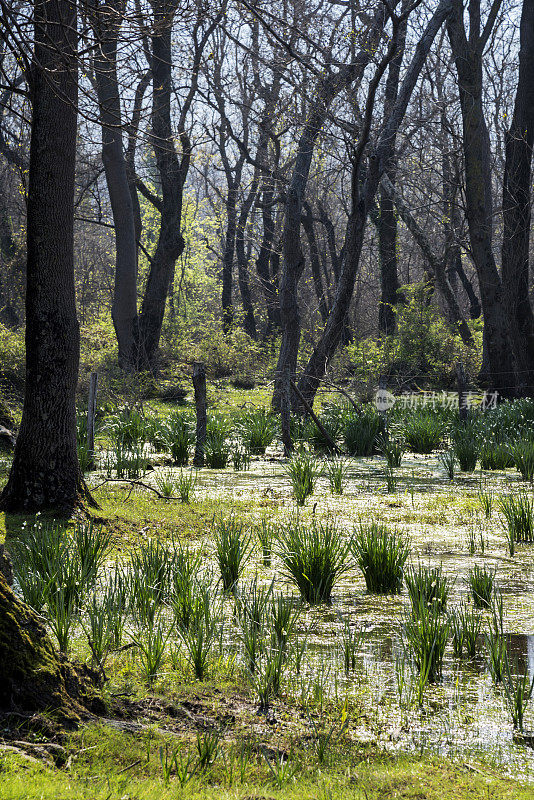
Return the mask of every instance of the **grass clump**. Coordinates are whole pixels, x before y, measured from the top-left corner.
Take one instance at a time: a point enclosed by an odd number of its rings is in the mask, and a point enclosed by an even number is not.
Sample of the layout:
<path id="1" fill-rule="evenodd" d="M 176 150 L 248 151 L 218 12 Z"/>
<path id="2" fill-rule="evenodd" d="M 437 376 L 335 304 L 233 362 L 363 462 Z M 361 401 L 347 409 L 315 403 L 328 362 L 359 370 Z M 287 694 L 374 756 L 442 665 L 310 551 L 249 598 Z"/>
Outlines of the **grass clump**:
<path id="1" fill-rule="evenodd" d="M 317 478 L 320 473 L 315 459 L 307 453 L 298 453 L 291 458 L 287 466 L 287 470 L 292 486 L 295 499 L 298 506 L 304 506 L 307 498 L 314 493 Z"/>
<path id="2" fill-rule="evenodd" d="M 493 594 L 495 575 L 497 570 L 489 570 L 477 564 L 468 572 L 468 583 L 473 601 L 474 605 L 478 608 L 490 608 Z"/>
<path id="3" fill-rule="evenodd" d="M 442 566 L 431 568 L 418 563 L 417 567 L 413 566 L 408 568 L 404 574 L 405 579 L 410 599 L 413 607 L 418 607 L 420 603 L 428 604 L 432 602 L 437 602 L 442 610 L 446 608 L 448 596 L 450 591 L 450 580 L 443 575 Z"/>
<path id="4" fill-rule="evenodd" d="M 450 632 L 450 622 L 441 612 L 439 603 L 421 603 L 406 616 L 403 627 L 403 645 L 405 650 L 412 658 L 417 670 L 424 680 L 432 683 L 441 679 L 442 675 L 444 654 Z"/>
<path id="5" fill-rule="evenodd" d="M 290 579 L 298 588 L 303 600 L 311 604 L 327 603 L 331 602 L 332 591 L 338 581 L 350 568 L 349 557 L 349 545 L 334 522 L 319 523 L 314 520 L 310 525 L 297 519 L 280 525 L 278 537 L 277 552 Z"/>
<path id="6" fill-rule="evenodd" d="M 474 472 L 477 463 L 480 449 L 479 433 L 477 428 L 474 424 L 467 423 L 457 426 L 453 431 L 451 437 L 453 450 L 462 472 Z"/>
<path id="7" fill-rule="evenodd" d="M 265 409 L 260 408 L 246 412 L 239 422 L 239 429 L 242 441 L 247 451 L 252 454 L 257 455 L 264 455 L 267 447 L 271 445 L 275 438 L 277 429 L 276 421 L 273 415 Z"/>
<path id="8" fill-rule="evenodd" d="M 459 607 L 452 609 L 449 617 L 452 634 L 452 642 L 453 652 L 456 657 L 460 659 L 473 659 L 476 655 L 479 637 L 482 627 L 482 618 L 479 612 L 468 604 L 464 604 Z"/>
<path id="9" fill-rule="evenodd" d="M 342 458 L 333 458 L 326 464 L 326 471 L 329 482 L 330 490 L 331 494 L 335 494 L 339 495 L 343 494 L 344 485 L 347 471 L 347 461 Z"/>
<path id="10" fill-rule="evenodd" d="M 244 523 L 233 516 L 226 518 L 219 516 L 213 522 L 215 553 L 219 568 L 224 592 L 229 592 L 234 590 L 245 569 L 251 555 L 252 547 L 252 540 L 251 533 L 245 531 Z"/>
<path id="11" fill-rule="evenodd" d="M 377 437 L 377 446 L 380 453 L 385 457 L 389 468 L 397 468 L 401 466 L 402 459 L 406 450 L 406 446 L 403 440 L 390 437 L 384 434 Z"/>
<path id="12" fill-rule="evenodd" d="M 517 442 L 510 447 L 510 451 L 516 468 L 520 473 L 524 481 L 534 483 L 534 439 L 528 438 Z"/>
<path id="13" fill-rule="evenodd" d="M 376 411 L 367 411 L 360 414 L 354 414 L 347 417 L 343 433 L 345 446 L 347 451 L 350 455 L 358 457 L 367 456 L 372 456 L 374 452 L 377 436 L 384 431 L 384 423 L 382 419 Z"/>
<path id="14" fill-rule="evenodd" d="M 404 567 L 409 553 L 409 543 L 402 534 L 396 530 L 392 531 L 387 526 L 380 523 L 374 522 L 370 524 L 360 524 L 354 533 L 350 543 L 357 563 L 363 573 L 368 592 L 383 594 L 395 594 L 400 592 L 402 587 Z"/>
<path id="15" fill-rule="evenodd" d="M 433 450 L 437 449 L 442 442 L 445 428 L 443 419 L 436 414 L 423 409 L 412 413 L 405 422 L 404 433 L 406 442 L 411 451 L 415 453 L 426 454 L 430 454 Z"/>
<path id="16" fill-rule="evenodd" d="M 521 491 L 516 494 L 506 495 L 500 497 L 498 501 L 498 505 L 505 522 L 510 555 L 513 556 L 515 552 L 515 542 L 530 543 L 534 542 L 534 499 L 530 498 L 526 492 Z"/>

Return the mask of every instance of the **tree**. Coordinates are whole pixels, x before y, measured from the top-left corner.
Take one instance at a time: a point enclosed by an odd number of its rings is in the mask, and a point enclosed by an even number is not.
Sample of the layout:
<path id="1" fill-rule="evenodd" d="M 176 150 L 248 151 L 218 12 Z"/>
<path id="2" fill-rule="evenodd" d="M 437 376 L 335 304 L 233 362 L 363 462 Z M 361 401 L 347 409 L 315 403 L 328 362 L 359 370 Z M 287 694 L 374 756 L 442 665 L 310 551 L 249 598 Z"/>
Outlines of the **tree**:
<path id="1" fill-rule="evenodd" d="M 466 210 L 472 255 L 478 275 L 484 319 L 484 335 L 491 385 L 504 396 L 513 395 L 515 387 L 515 374 L 513 354 L 503 299 L 503 287 L 493 253 L 493 207 L 490 140 L 484 113 L 483 98 L 483 75 L 482 62 L 484 50 L 492 30 L 500 5 L 500 0 L 494 0 L 485 26 L 481 25 L 481 0 L 469 0 L 469 33 L 465 30 L 463 0 L 453 0 L 451 13 L 448 19 L 447 28 L 457 73 L 463 128 L 463 147 L 465 171 Z"/>
<path id="2" fill-rule="evenodd" d="M 512 122 L 505 138 L 506 155 L 503 186 L 503 219 L 502 272 L 504 300 L 509 322 L 511 339 L 518 370 L 518 390 L 534 397 L 534 316 L 529 298 L 529 247 L 531 212 L 531 175 L 532 151 L 534 140 L 534 0 L 524 0 L 521 17 L 520 32 L 519 72 Z"/>
<path id="3" fill-rule="evenodd" d="M 79 347 L 79 329 L 76 312 L 73 255 L 74 178 L 75 174 L 77 118 L 77 8 L 70 0 L 34 0 L 34 49 L 30 80 L 32 111 L 27 221 L 26 356 L 26 383 L 22 419 L 9 478 L 0 498 L 0 509 L 7 511 L 35 511 L 46 508 L 68 511 L 84 498 L 89 498 L 77 461 L 75 394 L 78 377 Z"/>

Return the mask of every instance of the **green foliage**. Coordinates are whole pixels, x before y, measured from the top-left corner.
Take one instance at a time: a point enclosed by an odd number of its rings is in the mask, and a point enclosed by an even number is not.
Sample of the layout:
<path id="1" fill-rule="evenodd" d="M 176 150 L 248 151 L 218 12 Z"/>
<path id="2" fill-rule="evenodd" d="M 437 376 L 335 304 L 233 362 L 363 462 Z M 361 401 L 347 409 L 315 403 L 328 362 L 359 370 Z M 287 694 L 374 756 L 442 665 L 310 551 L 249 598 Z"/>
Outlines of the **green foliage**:
<path id="1" fill-rule="evenodd" d="M 511 445 L 510 450 L 516 469 L 520 472 L 524 481 L 534 482 L 534 438 L 525 438 L 518 441 Z M 532 433 L 529 434 L 532 437 Z"/>
<path id="2" fill-rule="evenodd" d="M 452 609 L 449 617 L 452 633 L 452 640 L 453 652 L 456 657 L 460 659 L 473 659 L 476 655 L 479 637 L 482 627 L 482 618 L 480 612 L 468 604 L 464 603 L 463 605 Z"/>
<path id="3" fill-rule="evenodd" d="M 525 491 L 520 491 L 515 494 L 501 496 L 498 500 L 498 506 L 505 520 L 510 553 L 513 557 L 515 549 L 515 542 L 530 543 L 534 542 L 534 500 Z"/>
<path id="4" fill-rule="evenodd" d="M 238 428 L 240 435 L 246 450 L 252 454 L 259 455 L 264 455 L 267 447 L 271 445 L 275 438 L 277 427 L 275 418 L 270 412 L 263 408 L 259 408 L 246 412 L 239 421 Z"/>
<path id="5" fill-rule="evenodd" d="M 406 303 L 395 307 L 397 326 L 395 334 L 387 337 L 360 340 L 346 346 L 353 372 L 357 378 L 377 384 L 380 375 L 387 374 L 402 382 L 425 382 L 430 386 L 448 385 L 453 378 L 456 364 L 460 359 L 465 365 L 469 375 L 476 375 L 480 369 L 482 352 L 482 333 L 480 324 L 471 323 L 475 347 L 466 347 L 459 336 L 445 321 L 433 299 L 430 287 L 422 283 L 401 288 Z"/>
<path id="6" fill-rule="evenodd" d="M 417 670 L 431 683 L 440 679 L 442 675 L 444 655 L 450 629 L 450 622 L 442 613 L 439 603 L 425 603 L 421 602 L 416 608 L 412 609 L 413 613 L 407 615 L 403 625 L 403 641 L 405 649 L 411 654 Z"/>
<path id="7" fill-rule="evenodd" d="M 478 608 L 490 608 L 492 599 L 496 570 L 489 570 L 476 564 L 468 574 L 468 583 L 473 601 L 474 605 Z"/>
<path id="8" fill-rule="evenodd" d="M 328 479 L 331 493 L 339 495 L 343 494 L 344 485 L 346 477 L 348 464 L 346 460 L 342 458 L 332 458 L 326 465 L 326 472 Z"/>
<path id="9" fill-rule="evenodd" d="M 219 567 L 224 591 L 228 592 L 235 589 L 251 555 L 252 547 L 252 536 L 250 532 L 246 532 L 242 521 L 233 516 L 226 518 L 219 516 L 213 520 L 213 526 L 215 554 Z"/>
<path id="10" fill-rule="evenodd" d="M 454 427 L 451 438 L 454 452 L 460 466 L 461 471 L 470 472 L 474 471 L 478 459 L 480 448 L 480 433 L 477 425 L 471 421 Z"/>
<path id="11" fill-rule="evenodd" d="M 442 415 L 430 409 L 423 408 L 415 410 L 408 415 L 404 425 L 404 434 L 406 442 L 412 452 L 424 454 L 429 454 L 438 447 L 442 442 L 445 430 L 445 423 Z"/>
<path id="12" fill-rule="evenodd" d="M 385 433 L 378 436 L 376 441 L 378 450 L 386 459 L 388 467 L 392 468 L 396 468 L 400 467 L 405 450 L 405 445 L 404 441 L 398 438 L 391 437 Z"/>

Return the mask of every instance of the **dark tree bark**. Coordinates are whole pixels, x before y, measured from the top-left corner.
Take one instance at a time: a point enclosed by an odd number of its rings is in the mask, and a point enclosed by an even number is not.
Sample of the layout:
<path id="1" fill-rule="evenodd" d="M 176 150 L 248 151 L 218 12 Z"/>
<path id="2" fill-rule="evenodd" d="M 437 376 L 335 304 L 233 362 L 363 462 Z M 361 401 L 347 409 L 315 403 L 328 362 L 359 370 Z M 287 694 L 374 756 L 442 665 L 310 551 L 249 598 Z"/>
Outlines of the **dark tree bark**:
<path id="1" fill-rule="evenodd" d="M 318 248 L 313 223 L 312 210 L 308 203 L 305 203 L 306 213 L 302 215 L 302 224 L 308 243 L 311 271 L 319 312 L 324 324 L 328 316 L 328 307 L 327 300 L 321 277 L 321 267 Z"/>
<path id="2" fill-rule="evenodd" d="M 221 298 L 222 308 L 223 330 L 227 334 L 230 330 L 234 321 L 233 288 L 233 271 L 235 251 L 236 226 L 237 222 L 237 193 L 238 189 L 233 180 L 229 183 L 226 204 L 226 227 L 225 242 L 223 254 L 222 271 L 222 294 Z"/>
<path id="3" fill-rule="evenodd" d="M 379 215 L 378 225 L 381 293 L 379 308 L 379 330 L 386 335 L 394 333 L 396 328 L 396 319 L 395 308 L 400 299 L 399 294 L 400 284 L 398 276 L 397 253 L 397 219 L 392 199 L 380 186 Z M 406 31 L 406 21 L 399 29 L 397 51 L 388 68 L 388 75 L 385 88 L 384 117 L 387 118 L 397 97 L 402 62 L 404 54 Z M 392 155 L 386 167 L 386 171 L 393 186 L 395 186 L 397 166 L 394 152 L 395 142 L 393 142 Z"/>
<path id="4" fill-rule="evenodd" d="M 466 210 L 472 255 L 477 271 L 481 295 L 489 375 L 492 387 L 506 397 L 514 393 L 515 375 L 513 354 L 503 300 L 503 289 L 492 249 L 492 224 L 493 208 L 491 178 L 491 160 L 489 136 L 483 109 L 483 81 L 482 56 L 495 16 L 490 16 L 485 28 L 481 33 L 480 10 L 480 0 L 471 0 L 469 38 L 465 32 L 463 0 L 453 0 L 452 11 L 449 16 L 447 28 L 456 67 L 463 124 L 463 145 L 465 169 Z M 499 4 L 494 4 L 493 8 L 496 14 Z"/>
<path id="5" fill-rule="evenodd" d="M 258 183 L 256 174 L 251 187 L 242 203 L 237 221 L 236 234 L 236 253 L 238 272 L 238 282 L 244 313 L 243 327 L 245 331 L 253 340 L 257 340 L 257 331 L 250 287 L 248 267 L 249 261 L 245 248 L 245 239 L 246 229 L 250 213 L 257 195 Z"/>
<path id="6" fill-rule="evenodd" d="M 503 194 L 503 221 L 502 272 L 505 306 L 508 317 L 511 337 L 518 369 L 518 389 L 520 393 L 534 395 L 534 316 L 529 297 L 529 247 L 531 212 L 531 169 L 534 138 L 534 0 L 524 0 L 520 29 L 519 75 L 512 122 L 506 137 L 506 153 Z"/>
<path id="7" fill-rule="evenodd" d="M 135 369 L 138 363 L 137 262 L 137 240 L 133 201 L 123 145 L 122 121 L 119 86 L 117 72 L 117 53 L 118 39 L 126 4 L 125 0 L 110 0 L 104 5 L 97 4 L 90 8 L 90 16 L 96 39 L 96 45 L 93 60 L 102 132 L 102 157 L 114 221 L 116 261 L 112 316 L 118 344 L 119 364 L 125 370 Z"/>
<path id="8" fill-rule="evenodd" d="M 77 122 L 77 60 L 76 5 L 68 0 L 36 0 L 34 14 L 35 38 L 33 67 L 31 81 L 32 117 L 27 218 L 26 361 L 26 386 L 22 419 L 8 482 L 0 497 L 0 508 L 5 511 L 32 511 L 50 509 L 68 512 L 87 495 L 78 463 L 76 443 L 75 393 L 78 376 L 79 350 L 79 328 L 76 314 L 73 257 L 73 217 Z"/>
<path id="9" fill-rule="evenodd" d="M 150 197 L 160 214 L 160 229 L 155 251 L 151 259 L 149 274 L 139 318 L 139 330 L 140 350 L 143 366 L 150 369 L 154 366 L 159 344 L 167 299 L 177 260 L 183 252 L 185 243 L 181 231 L 183 192 L 189 169 L 192 152 L 192 144 L 186 129 L 187 118 L 198 88 L 198 81 L 202 55 L 212 33 L 224 13 L 225 1 L 203 31 L 206 14 L 202 4 L 198 3 L 196 20 L 193 25 L 193 53 L 189 87 L 182 105 L 176 127 L 182 153 L 179 159 L 174 144 L 175 138 L 171 118 L 172 68 L 172 50 L 171 43 L 174 18 L 179 5 L 178 0 L 151 0 L 153 14 L 151 68 L 153 93 L 151 127 L 151 137 L 161 184 L 161 199 Z"/>
<path id="10" fill-rule="evenodd" d="M 176 0 L 156 0 L 153 5 L 152 61 L 151 65 L 153 98 L 152 107 L 151 137 L 161 184 L 162 195 L 160 206 L 160 229 L 156 248 L 151 260 L 149 274 L 139 319 L 139 335 L 143 366 L 149 368 L 153 366 L 159 345 L 167 298 L 176 260 L 182 255 L 185 244 L 181 231 L 181 222 L 183 191 L 191 154 L 190 142 L 184 130 L 181 138 L 184 150 L 181 163 L 175 150 L 171 120 L 172 64 L 171 38 L 174 18 L 177 8 Z"/>

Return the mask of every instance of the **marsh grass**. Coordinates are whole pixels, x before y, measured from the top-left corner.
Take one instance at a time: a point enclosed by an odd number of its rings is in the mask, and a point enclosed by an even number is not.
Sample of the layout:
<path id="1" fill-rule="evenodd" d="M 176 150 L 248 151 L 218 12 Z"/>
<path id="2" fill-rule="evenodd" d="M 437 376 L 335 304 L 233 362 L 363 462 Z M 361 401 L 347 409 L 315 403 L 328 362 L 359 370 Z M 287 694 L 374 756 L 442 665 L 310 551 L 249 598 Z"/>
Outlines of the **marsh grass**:
<path id="1" fill-rule="evenodd" d="M 507 645 L 504 630 L 504 620 L 503 599 L 502 592 L 498 591 L 494 595 L 491 609 L 492 615 L 489 628 L 484 637 L 485 644 L 487 655 L 487 661 L 494 683 L 502 683 L 505 674 L 507 653 Z"/>
<path id="2" fill-rule="evenodd" d="M 254 529 L 256 533 L 261 549 L 263 565 L 267 567 L 271 566 L 272 559 L 273 541 L 276 536 L 277 528 L 276 524 L 271 521 L 264 515 L 259 523 Z"/>
<path id="3" fill-rule="evenodd" d="M 491 570 L 477 564 L 469 571 L 467 580 L 474 605 L 478 608 L 490 608 L 492 600 L 496 570 Z"/>
<path id="4" fill-rule="evenodd" d="M 507 650 L 505 656 L 505 667 L 502 682 L 504 693 L 510 712 L 514 727 L 523 733 L 524 723 L 524 716 L 533 693 L 534 689 L 534 677 L 530 680 L 528 670 L 524 672 L 520 671 L 516 660 L 511 669 Z"/>
<path id="5" fill-rule="evenodd" d="M 406 450 L 406 445 L 402 439 L 390 437 L 385 434 L 377 436 L 377 447 L 379 451 L 386 459 L 388 467 L 393 468 L 397 468 L 401 466 L 402 459 Z"/>
<path id="6" fill-rule="evenodd" d="M 384 431 L 384 422 L 378 413 L 368 411 L 364 413 L 347 416 L 343 433 L 345 446 L 348 453 L 353 456 L 360 457 L 373 455 L 375 448 L 377 436 Z"/>
<path id="7" fill-rule="evenodd" d="M 462 472 L 472 472 L 475 470 L 480 450 L 480 436 L 477 425 L 470 423 L 456 426 L 453 430 L 451 438 L 453 450 Z"/>
<path id="8" fill-rule="evenodd" d="M 418 608 L 421 603 L 425 604 L 437 602 L 442 610 L 446 608 L 451 586 L 451 581 L 443 573 L 442 566 L 436 567 L 427 567 L 420 563 L 416 566 L 412 566 L 405 570 L 404 577 L 412 605 L 414 609 Z"/>
<path id="9" fill-rule="evenodd" d="M 247 452 L 257 455 L 264 455 L 267 448 L 271 445 L 275 438 L 277 429 L 277 423 L 275 418 L 272 413 L 263 408 L 259 408 L 247 412 L 242 416 L 239 422 L 239 430 L 241 438 Z"/>
<path id="10" fill-rule="evenodd" d="M 523 480 L 532 483 L 534 482 L 534 439 L 530 438 L 522 438 L 509 447 L 516 468 L 520 473 Z"/>
<path id="11" fill-rule="evenodd" d="M 428 682 L 433 683 L 441 679 L 442 675 L 444 654 L 448 639 L 450 628 L 450 622 L 442 613 L 438 603 L 421 603 L 416 609 L 412 609 L 412 613 L 406 615 L 403 624 L 403 643 L 405 652 L 411 656 L 418 672 L 425 677 Z"/>
<path id="12" fill-rule="evenodd" d="M 333 458 L 326 463 L 326 473 L 328 478 L 331 494 L 342 495 L 347 475 L 348 463 L 346 459 L 340 458 Z"/>
<path id="13" fill-rule="evenodd" d="M 244 522 L 232 515 L 226 518 L 220 515 L 214 518 L 212 526 L 216 559 L 219 567 L 223 589 L 226 592 L 233 591 L 242 575 L 251 556 L 252 548 L 252 533 L 245 530 Z"/>
<path id="14" fill-rule="evenodd" d="M 456 456 L 454 450 L 447 450 L 441 453 L 440 452 L 438 459 L 440 464 L 444 470 L 449 480 L 452 481 L 455 475 L 456 460 Z"/>
<path id="15" fill-rule="evenodd" d="M 452 634 L 452 642 L 453 652 L 456 657 L 460 659 L 471 659 L 475 658 L 477 651 L 479 637 L 481 633 L 483 620 L 480 612 L 468 604 L 464 603 L 461 606 L 451 609 L 449 617 Z"/>
<path id="16" fill-rule="evenodd" d="M 294 519 L 280 525 L 276 549 L 288 577 L 298 588 L 304 601 L 311 604 L 330 603 L 333 588 L 339 580 L 351 567 L 349 559 L 349 544 L 333 520 L 321 523 L 314 520 L 308 524 L 298 519 Z"/>
<path id="17" fill-rule="evenodd" d="M 515 552 L 515 543 L 534 543 L 534 500 L 525 491 L 520 491 L 514 494 L 504 495 L 498 498 L 498 507 L 504 518 L 506 532 L 510 555 L 513 556 Z"/>
<path id="18" fill-rule="evenodd" d="M 298 506 L 303 507 L 307 498 L 314 492 L 317 479 L 321 471 L 317 462 L 311 455 L 301 452 L 293 456 L 288 463 L 286 470 L 291 482 L 294 497 Z"/>
<path id="19" fill-rule="evenodd" d="M 429 454 L 434 450 L 438 448 L 443 439 L 445 428 L 444 422 L 441 416 L 423 409 L 413 412 L 406 420 L 404 426 L 404 436 L 408 447 L 413 453 Z"/>
<path id="20" fill-rule="evenodd" d="M 382 523 L 373 522 L 369 524 L 361 523 L 356 529 L 350 542 L 351 548 L 357 563 L 363 574 L 368 592 L 382 594 L 396 594 L 400 592 L 402 587 L 404 567 L 409 553 L 409 543 L 402 533 L 396 530 L 392 530 Z"/>

